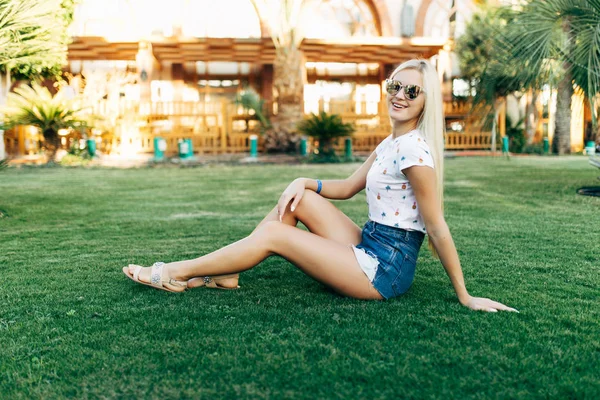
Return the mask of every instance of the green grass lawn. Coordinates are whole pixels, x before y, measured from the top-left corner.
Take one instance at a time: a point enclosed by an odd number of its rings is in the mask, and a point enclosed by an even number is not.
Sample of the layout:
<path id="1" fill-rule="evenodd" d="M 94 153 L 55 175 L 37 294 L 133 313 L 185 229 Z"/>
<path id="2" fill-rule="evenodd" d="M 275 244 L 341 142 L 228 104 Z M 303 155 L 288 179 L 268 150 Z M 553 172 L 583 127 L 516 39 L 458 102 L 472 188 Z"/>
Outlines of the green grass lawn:
<path id="1" fill-rule="evenodd" d="M 446 217 L 461 257 L 467 287 L 472 295 L 489 297 L 521 310 L 519 314 L 473 312 L 459 304 L 442 266 L 422 247 L 415 282 L 406 295 L 386 302 L 369 302 L 342 298 L 306 276 L 283 259 L 274 257 L 241 276 L 241 291 L 194 290 L 176 295 L 132 283 L 121 273 L 121 266 L 193 258 L 246 236 L 274 204 L 286 185 L 295 177 L 343 178 L 359 165 L 223 166 L 118 170 L 114 169 L 10 168 L 0 172 L 0 282 L 0 398 L 281 398 L 386 399 L 413 398 L 476 399 L 549 398 L 600 399 L 600 198 L 576 196 L 575 188 L 597 184 L 598 173 L 583 156 L 566 158 L 450 159 L 446 162 Z M 363 192 L 353 199 L 335 204 L 362 226 L 368 214 Z"/>

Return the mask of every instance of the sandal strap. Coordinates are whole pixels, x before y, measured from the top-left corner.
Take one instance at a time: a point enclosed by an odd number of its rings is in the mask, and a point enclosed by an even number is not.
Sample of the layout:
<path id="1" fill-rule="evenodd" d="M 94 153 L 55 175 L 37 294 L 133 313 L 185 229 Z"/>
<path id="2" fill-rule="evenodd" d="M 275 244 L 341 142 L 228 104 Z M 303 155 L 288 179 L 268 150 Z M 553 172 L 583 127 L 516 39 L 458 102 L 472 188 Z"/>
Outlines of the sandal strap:
<path id="1" fill-rule="evenodd" d="M 142 269 L 142 267 L 138 265 L 135 265 L 134 274 L 133 272 L 133 277 L 135 281 L 139 282 L 139 275 Z M 130 265 L 131 267 L 131 264 Z"/>
<path id="2" fill-rule="evenodd" d="M 158 288 L 162 288 L 163 287 L 162 282 L 162 277 L 163 267 L 165 263 L 163 262 L 157 262 L 152 265 L 151 274 L 151 280 L 150 282 L 151 286 Z"/>
<path id="3" fill-rule="evenodd" d="M 151 285 L 158 288 L 163 288 L 163 282 L 171 285 L 180 287 L 187 288 L 187 282 L 178 281 L 172 278 L 165 280 L 162 279 L 163 273 L 163 268 L 165 264 L 164 262 L 157 262 L 153 264 L 151 272 Z"/>
<path id="4" fill-rule="evenodd" d="M 206 287 L 213 288 L 218 288 L 218 286 L 215 281 L 213 277 L 209 276 L 206 276 L 202 278 L 204 283 Z"/>
<path id="5" fill-rule="evenodd" d="M 170 278 L 168 282 L 170 284 L 174 286 L 177 286 L 182 287 L 187 289 L 187 282 L 175 280 L 175 279 Z"/>

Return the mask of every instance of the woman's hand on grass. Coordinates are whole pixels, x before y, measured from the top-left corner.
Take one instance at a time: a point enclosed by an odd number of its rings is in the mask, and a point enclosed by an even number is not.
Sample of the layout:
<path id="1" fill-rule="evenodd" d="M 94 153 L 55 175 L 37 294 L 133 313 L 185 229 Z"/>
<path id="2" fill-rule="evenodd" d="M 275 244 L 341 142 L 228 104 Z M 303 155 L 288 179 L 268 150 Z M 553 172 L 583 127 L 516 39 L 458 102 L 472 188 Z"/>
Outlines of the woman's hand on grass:
<path id="1" fill-rule="evenodd" d="M 277 211 L 279 216 L 279 220 L 282 221 L 286 208 L 290 201 L 292 202 L 290 209 L 293 212 L 303 196 L 305 191 L 305 183 L 304 179 L 300 178 L 291 182 L 284 191 L 280 197 L 277 207 Z"/>
<path id="2" fill-rule="evenodd" d="M 477 310 L 489 312 L 505 311 L 518 312 L 518 310 L 507 306 L 503 304 L 492 300 L 487 298 L 475 297 L 470 297 L 465 300 L 461 301 L 461 304 L 473 310 Z"/>

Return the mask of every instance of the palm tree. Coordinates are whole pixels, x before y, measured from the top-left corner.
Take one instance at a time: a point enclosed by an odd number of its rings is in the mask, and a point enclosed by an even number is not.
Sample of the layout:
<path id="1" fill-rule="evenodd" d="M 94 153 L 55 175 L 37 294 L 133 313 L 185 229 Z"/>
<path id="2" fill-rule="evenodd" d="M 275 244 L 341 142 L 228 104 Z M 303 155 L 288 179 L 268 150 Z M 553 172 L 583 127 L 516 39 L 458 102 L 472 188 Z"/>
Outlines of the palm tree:
<path id="1" fill-rule="evenodd" d="M 318 114 L 314 114 L 298 123 L 297 127 L 299 132 L 317 139 L 319 143 L 319 156 L 327 158 L 335 157 L 335 150 L 333 146 L 337 143 L 338 138 L 352 135 L 355 130 L 353 125 L 349 123 L 344 123 L 339 115 L 335 114 L 328 114 L 323 111 Z"/>
<path id="2" fill-rule="evenodd" d="M 61 0 L 0 0 L 0 67 L 14 66 L 20 63 L 36 63 L 41 62 L 64 63 L 66 59 L 66 47 L 62 40 L 64 36 L 64 26 L 57 22 L 57 10 L 61 10 Z"/>
<path id="3" fill-rule="evenodd" d="M 0 112 L 4 113 L 4 123 L 2 128 L 11 128 L 17 125 L 32 125 L 38 127 L 44 136 L 44 146 L 49 153 L 48 163 L 52 163 L 60 146 L 60 138 L 58 132 L 62 129 L 77 128 L 87 125 L 81 115 L 82 109 L 77 107 L 74 101 L 67 99 L 62 91 L 53 96 L 47 88 L 34 83 L 31 87 L 23 85 L 15 89 L 13 93 L 8 94 L 7 106 L 0 108 Z"/>
<path id="4" fill-rule="evenodd" d="M 66 61 L 67 48 L 65 44 L 66 26 L 57 22 L 57 10 L 61 10 L 61 5 L 68 0 L 0 0 L 0 71 L 4 71 L 0 75 L 0 106 L 5 104 L 10 87 L 10 69 L 25 64 L 34 64 L 46 66 L 53 65 L 63 65 Z M 3 133 L 0 129 L 0 160 L 5 158 Z"/>
<path id="5" fill-rule="evenodd" d="M 299 46 L 303 37 L 297 28 L 300 14 L 304 0 L 251 0 L 262 18 L 266 20 L 275 48 L 274 73 L 274 80 L 273 85 L 277 101 L 278 111 L 271 121 L 273 129 L 269 134 L 281 137 L 274 142 L 281 142 L 280 146 L 284 148 L 289 147 L 289 140 L 293 141 L 293 137 L 296 130 L 296 124 L 303 119 L 304 97 L 304 85 L 306 81 L 305 57 Z M 284 140 L 280 139 L 287 136 L 288 140 Z"/>
<path id="6" fill-rule="evenodd" d="M 518 67 L 514 64 L 505 62 L 508 55 L 505 44 L 501 42 L 502 32 L 506 29 L 510 16 L 504 8 L 496 9 L 482 6 L 479 13 L 474 14 L 465 31 L 456 42 L 456 52 L 459 57 L 461 76 L 470 83 L 470 89 L 475 89 L 475 94 L 473 112 L 481 116 L 480 120 L 484 125 L 492 114 L 492 151 L 496 148 L 497 121 L 500 113 L 500 109 L 505 100 L 506 96 L 521 88 L 521 83 L 516 79 Z"/>
<path id="7" fill-rule="evenodd" d="M 539 87 L 541 82 L 551 83 L 557 90 L 557 111 L 553 150 L 560 154 L 570 153 L 571 99 L 575 84 L 582 89 L 593 111 L 593 125 L 597 127 L 598 94 L 600 89 L 600 0 L 532 0 L 520 9 L 516 10 L 512 24 L 506 35 L 506 42 L 510 44 L 511 59 L 506 61 L 522 65 L 521 72 L 517 78 L 527 87 Z"/>

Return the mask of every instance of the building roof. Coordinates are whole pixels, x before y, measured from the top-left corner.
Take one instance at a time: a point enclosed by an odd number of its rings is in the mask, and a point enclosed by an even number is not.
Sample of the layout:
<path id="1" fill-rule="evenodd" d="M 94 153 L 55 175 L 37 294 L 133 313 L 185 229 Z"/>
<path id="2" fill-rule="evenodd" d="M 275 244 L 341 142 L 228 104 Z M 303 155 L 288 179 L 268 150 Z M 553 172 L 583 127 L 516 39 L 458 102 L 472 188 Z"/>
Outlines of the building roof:
<path id="1" fill-rule="evenodd" d="M 427 58 L 437 53 L 444 45 L 445 41 L 423 38 L 375 37 L 345 40 L 304 39 L 301 46 L 307 61 L 320 62 L 388 63 L 397 63 L 417 57 Z M 224 61 L 249 62 L 263 64 L 272 64 L 275 57 L 275 48 L 270 38 L 245 39 L 241 38 L 208 38 L 172 39 L 168 38 L 151 42 L 154 55 L 158 61 L 167 61 L 177 63 L 201 61 Z M 104 37 L 75 37 L 69 47 L 68 60 L 135 60 L 139 46 L 138 42 L 109 42 Z"/>

